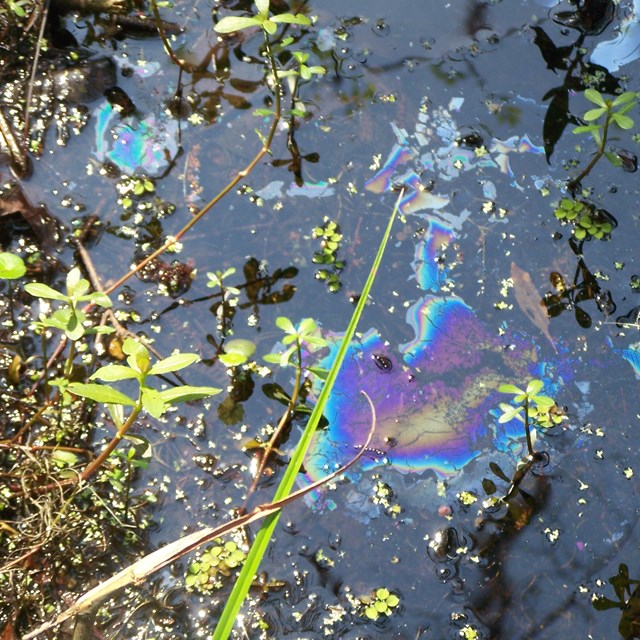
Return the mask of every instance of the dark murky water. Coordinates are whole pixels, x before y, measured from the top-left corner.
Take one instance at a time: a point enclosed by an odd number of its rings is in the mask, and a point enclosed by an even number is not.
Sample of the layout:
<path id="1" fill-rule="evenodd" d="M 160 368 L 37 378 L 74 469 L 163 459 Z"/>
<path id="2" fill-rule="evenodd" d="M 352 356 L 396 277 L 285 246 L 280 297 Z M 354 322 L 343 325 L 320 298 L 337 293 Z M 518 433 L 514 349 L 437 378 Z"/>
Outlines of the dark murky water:
<path id="1" fill-rule="evenodd" d="M 211 362 L 221 333 L 205 272 L 236 268 L 231 286 L 290 270 L 270 287 L 253 284 L 243 288 L 231 323 L 234 336 L 256 341 L 259 355 L 270 352 L 278 340 L 275 317 L 316 318 L 328 336 L 344 330 L 394 202 L 393 184 L 408 184 L 400 221 L 360 326 L 362 331 L 326 415 L 333 425 L 319 436 L 306 470 L 314 479 L 353 456 L 369 425 L 354 389 L 369 389 L 378 409 L 379 432 L 364 462 L 331 489 L 286 510 L 263 569 L 281 588 L 254 592 L 236 637 L 259 637 L 255 619 L 264 620 L 269 638 L 617 638 L 621 610 L 596 611 L 591 602 L 597 593 L 615 597 L 607 581 L 623 562 L 637 578 L 637 381 L 637 176 L 601 161 L 583 182 L 584 198 L 618 220 L 609 240 L 578 243 L 553 215 L 566 182 L 590 161 L 591 142 L 570 133 L 575 123 L 562 112 L 563 99 L 574 117 L 586 111 L 585 82 L 639 91 L 632 45 L 637 27 L 631 2 L 576 19 L 570 4 L 549 8 L 537 2 L 399 2 L 325 2 L 310 9 L 319 19 L 300 44 L 329 74 L 300 89 L 308 116 L 295 131 L 304 185 L 297 186 L 284 131 L 278 133 L 272 154 L 184 240 L 173 295 L 164 295 L 153 281 L 129 283 L 129 305 L 141 318 L 129 327 L 155 337 L 159 351 L 195 350 Z M 61 150 L 50 144 L 25 189 L 67 225 L 89 212 L 99 215 L 104 229 L 89 249 L 103 280 L 113 279 L 210 199 L 260 148 L 253 128 L 268 126 L 250 113 L 270 101 L 257 60 L 260 34 L 242 38 L 228 52 L 213 35 L 209 3 L 177 3 L 171 19 L 188 27 L 175 43 L 178 53 L 201 68 L 183 79 L 188 114 L 179 122 L 166 112 L 179 76 L 156 41 L 127 39 L 111 53 L 119 68 L 118 84 L 135 102 L 135 115 L 122 120 L 103 99 L 93 101 L 88 125 Z M 251 477 L 243 445 L 277 422 L 281 407 L 261 393 L 261 385 L 274 381 L 290 389 L 287 370 L 264 376 L 246 373 L 225 401 L 221 396 L 188 416 L 144 431 L 154 444 L 154 461 L 139 481 L 160 490 L 153 544 L 167 542 L 196 527 L 226 519 L 243 498 Z M 526 382 L 529 377 L 543 378 L 551 395 L 569 411 L 563 426 L 539 437 L 537 448 L 549 452 L 550 463 L 524 482 L 531 501 L 521 500 L 511 514 L 483 509 L 488 479 L 507 489 L 488 466 L 495 462 L 510 475 L 523 451 L 522 433 L 497 423 L 498 384 Z M 206 598 L 181 591 L 184 565 L 157 580 L 181 605 L 169 626 L 156 625 L 153 638 L 207 637 L 230 585 Z M 340 225 L 341 290 L 331 293 L 311 260 L 320 243 L 311 233 L 327 216 Z M 383 586 L 401 598 L 392 616 L 372 622 L 354 611 L 353 602 Z M 228 385 L 226 370 L 220 363 L 201 366 L 194 384 Z M 155 191 L 123 204 L 136 171 L 155 179 Z M 634 128 L 611 141 L 617 148 L 635 151 Z M 558 296 L 550 323 L 539 302 L 547 291 Z M 254 496 L 255 504 L 267 501 L 278 475 Z M 562 297 L 553 286 L 560 274 L 571 292 Z M 99 170 L 107 159 L 117 167 L 114 178 Z M 197 268 L 193 283 L 179 275 Z M 135 625 L 153 627 L 141 614 Z"/>

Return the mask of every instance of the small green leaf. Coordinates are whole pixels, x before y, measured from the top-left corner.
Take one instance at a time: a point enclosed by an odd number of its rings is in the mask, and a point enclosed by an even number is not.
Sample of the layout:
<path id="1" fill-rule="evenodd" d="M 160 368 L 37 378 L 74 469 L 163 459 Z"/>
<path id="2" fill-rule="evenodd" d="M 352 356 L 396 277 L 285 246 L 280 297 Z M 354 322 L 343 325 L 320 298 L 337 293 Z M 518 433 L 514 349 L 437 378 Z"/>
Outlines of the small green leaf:
<path id="1" fill-rule="evenodd" d="M 123 426 L 124 420 L 124 416 L 123 405 L 119 404 L 108 404 L 107 408 L 115 425 L 118 430 Z"/>
<path id="2" fill-rule="evenodd" d="M 298 51 L 293 51 L 293 56 L 299 64 L 305 64 L 309 57 L 309 53 Z"/>
<path id="3" fill-rule="evenodd" d="M 633 119 L 628 116 L 624 115 L 620 113 L 614 113 L 611 118 L 616 125 L 622 129 L 627 130 L 633 128 L 634 124 Z"/>
<path id="4" fill-rule="evenodd" d="M 517 394 L 521 394 L 525 392 L 521 389 L 511 384 L 503 384 L 498 387 L 498 391 L 502 393 Z"/>
<path id="5" fill-rule="evenodd" d="M 615 107 L 627 103 L 637 99 L 638 94 L 635 92 L 624 92 L 615 98 L 611 105 Z"/>
<path id="6" fill-rule="evenodd" d="M 536 379 L 529 381 L 526 390 L 526 394 L 531 396 L 537 394 L 544 386 L 543 381 Z"/>
<path id="7" fill-rule="evenodd" d="M 272 354 L 267 354 L 263 356 L 263 359 L 267 362 L 275 364 L 280 364 L 281 360 L 281 354 L 277 353 L 270 353 Z"/>
<path id="8" fill-rule="evenodd" d="M 326 73 L 326 68 L 322 66 L 316 65 L 309 67 L 309 71 L 313 74 L 318 75 L 325 75 Z"/>
<path id="9" fill-rule="evenodd" d="M 521 419 L 521 414 L 524 408 L 520 407 L 516 407 L 509 411 L 505 411 L 499 418 L 499 423 L 502 424 L 510 421 L 515 418 Z"/>
<path id="10" fill-rule="evenodd" d="M 300 323 L 298 331 L 300 335 L 310 334 L 317 330 L 317 325 L 315 321 L 311 318 L 304 318 Z"/>
<path id="11" fill-rule="evenodd" d="M 397 606 L 398 605 L 400 601 L 398 597 L 394 594 L 390 594 L 390 595 L 386 600 L 387 605 L 392 608 Z"/>
<path id="12" fill-rule="evenodd" d="M 223 18 L 214 26 L 214 30 L 218 33 L 225 34 L 240 31 L 252 27 L 259 26 L 262 24 L 262 20 L 254 17 L 246 17 L 228 16 Z"/>
<path id="13" fill-rule="evenodd" d="M 370 605 L 366 607 L 365 612 L 366 617 L 372 620 L 376 620 L 379 616 L 379 614 L 375 606 Z"/>
<path id="14" fill-rule="evenodd" d="M 77 341 L 86 333 L 83 324 L 85 316 L 82 312 L 76 311 L 75 313 L 71 313 L 67 325 L 65 329 L 65 333 L 70 340 Z"/>
<path id="15" fill-rule="evenodd" d="M 258 10 L 258 13 L 262 15 L 267 16 L 269 11 L 269 8 L 270 0 L 255 0 L 255 4 Z"/>
<path id="16" fill-rule="evenodd" d="M 276 114 L 273 110 L 260 108 L 254 110 L 253 115 L 262 117 L 266 117 L 271 116 Z"/>
<path id="17" fill-rule="evenodd" d="M 66 280 L 66 284 L 68 295 L 71 296 L 75 295 L 75 290 L 79 283 L 83 283 L 80 287 L 78 295 L 82 295 L 84 293 L 88 290 L 90 286 L 88 281 L 82 279 L 82 273 L 78 267 L 73 267 L 67 274 Z"/>
<path id="18" fill-rule="evenodd" d="M 605 101 L 601 94 L 596 90 L 591 88 L 585 89 L 584 95 L 586 99 L 601 107 L 606 107 L 607 106 Z"/>
<path id="19" fill-rule="evenodd" d="M 265 32 L 270 35 L 274 35 L 277 31 L 277 24 L 276 24 L 270 19 L 264 20 L 261 25 Z"/>
<path id="20" fill-rule="evenodd" d="M 622 166 L 622 161 L 618 155 L 616 153 L 605 151 L 605 154 L 604 154 L 609 161 L 613 166 L 618 167 Z"/>
<path id="21" fill-rule="evenodd" d="M 200 360 L 200 357 L 196 354 L 182 353 L 178 353 L 159 361 L 149 369 L 148 374 L 151 375 L 156 375 L 168 373 L 182 369 Z"/>
<path id="22" fill-rule="evenodd" d="M 85 330 L 85 334 L 89 335 L 98 334 L 111 334 L 115 332 L 115 330 L 112 326 L 100 325 L 99 326 L 91 327 Z"/>
<path id="23" fill-rule="evenodd" d="M 122 348 L 123 352 L 128 355 L 127 362 L 131 368 L 143 374 L 147 374 L 150 368 L 150 361 L 149 352 L 143 344 L 131 338 L 127 338 L 124 342 Z"/>
<path id="24" fill-rule="evenodd" d="M 312 75 L 309 69 L 306 65 L 301 65 L 300 68 L 300 75 L 303 80 L 309 80 L 312 76 Z"/>
<path id="25" fill-rule="evenodd" d="M 141 400 L 143 408 L 153 417 L 157 419 L 161 418 L 166 411 L 167 408 L 166 403 L 157 390 L 149 387 L 142 387 L 141 392 Z"/>
<path id="26" fill-rule="evenodd" d="M 69 301 L 69 297 L 53 289 L 47 285 L 42 283 L 29 283 L 24 286 L 24 288 L 27 292 L 34 297 L 40 298 L 51 299 L 62 301 Z"/>
<path id="27" fill-rule="evenodd" d="M 106 382 L 113 382 L 128 379 L 140 379 L 140 374 L 129 367 L 115 364 L 111 364 L 99 368 L 90 378 L 92 380 L 100 380 Z"/>
<path id="28" fill-rule="evenodd" d="M 291 334 L 295 334 L 296 332 L 295 328 L 293 324 L 289 318 L 281 316 L 277 318 L 275 322 L 276 326 L 287 333 Z"/>
<path id="29" fill-rule="evenodd" d="M 219 359 L 226 367 L 232 367 L 241 365 L 247 362 L 248 358 L 242 354 L 236 353 L 227 354 L 223 353 L 224 354 L 220 354 Z"/>
<path id="30" fill-rule="evenodd" d="M 26 266 L 23 260 L 20 256 L 6 252 L 2 252 L 0 255 L 0 279 L 17 279 L 23 276 L 26 272 Z"/>
<path id="31" fill-rule="evenodd" d="M 186 385 L 165 390 L 160 392 L 160 396 L 165 403 L 173 404 L 181 402 L 187 402 L 201 399 L 215 395 L 221 392 L 222 390 L 218 388 L 199 386 L 193 386 Z"/>
<path id="32" fill-rule="evenodd" d="M 308 371 L 316 376 L 321 380 L 326 380 L 329 372 L 329 370 L 324 368 L 316 367 L 308 367 L 307 370 Z"/>
<path id="33" fill-rule="evenodd" d="M 78 461 L 78 456 L 72 452 L 61 450 L 54 450 L 51 455 L 51 459 L 55 465 L 60 467 L 65 466 L 71 466 L 75 465 Z"/>
<path id="34" fill-rule="evenodd" d="M 246 360 L 252 356 L 256 350 L 256 345 L 251 340 L 238 338 L 229 340 L 224 343 L 223 348 L 226 354 L 236 354 L 244 356 Z"/>
<path id="35" fill-rule="evenodd" d="M 606 113 L 606 108 L 599 108 L 593 109 L 587 111 L 582 117 L 587 122 L 596 120 Z"/>
<path id="36" fill-rule="evenodd" d="M 67 388 L 68 391 L 76 395 L 107 404 L 118 404 L 128 406 L 135 406 L 136 403 L 130 398 L 124 394 L 110 387 L 97 384 L 70 383 Z"/>
<path id="37" fill-rule="evenodd" d="M 95 303 L 95 304 L 104 308 L 111 308 L 113 304 L 109 296 L 102 292 L 93 292 L 93 293 L 86 295 L 81 296 L 79 299 L 83 301 L 89 301 Z"/>
<path id="38" fill-rule="evenodd" d="M 575 127 L 572 132 L 576 134 L 581 133 L 592 132 L 601 129 L 603 125 L 597 124 L 593 124 L 589 125 L 584 125 Z"/>
<path id="39" fill-rule="evenodd" d="M 295 15 L 288 13 L 271 16 L 270 20 L 276 23 L 284 23 L 295 24 L 305 26 L 309 26 L 312 24 L 310 19 L 306 16 L 298 14 L 299 15 Z"/>
<path id="40" fill-rule="evenodd" d="M 541 408 L 546 409 L 550 408 L 556 405 L 556 401 L 551 398 L 546 396 L 539 396 L 535 395 L 531 399 L 537 406 Z"/>

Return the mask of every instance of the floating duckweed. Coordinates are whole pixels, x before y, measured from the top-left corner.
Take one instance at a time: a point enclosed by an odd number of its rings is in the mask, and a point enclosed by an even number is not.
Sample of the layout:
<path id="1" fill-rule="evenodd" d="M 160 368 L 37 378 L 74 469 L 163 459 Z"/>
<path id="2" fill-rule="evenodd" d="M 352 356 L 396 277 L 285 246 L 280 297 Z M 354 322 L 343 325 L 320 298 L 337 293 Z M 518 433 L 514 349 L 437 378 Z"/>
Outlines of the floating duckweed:
<path id="1" fill-rule="evenodd" d="M 221 539 L 217 538 L 214 546 L 207 547 L 201 555 L 193 562 L 189 566 L 185 581 L 187 588 L 204 593 L 221 588 L 223 584 L 223 579 L 231 576 L 233 571 L 241 567 L 246 558 L 246 553 L 240 549 L 235 541 L 230 540 L 223 543 Z"/>
<path id="2" fill-rule="evenodd" d="M 559 204 L 554 212 L 554 216 L 564 224 L 570 223 L 573 227 L 573 234 L 576 239 L 581 240 L 592 237 L 596 239 L 608 239 L 616 223 L 614 218 L 604 210 L 597 209 L 591 204 L 581 201 L 575 201 L 565 197 Z"/>
<path id="3" fill-rule="evenodd" d="M 340 290 L 342 285 L 339 275 L 345 266 L 345 262 L 336 258 L 343 238 L 338 224 L 325 216 L 323 226 L 315 227 L 312 232 L 313 237 L 321 239 L 321 250 L 314 253 L 312 260 L 313 264 L 325 265 L 316 272 L 316 279 L 324 281 L 327 285 L 330 292 L 336 292 Z"/>
<path id="4" fill-rule="evenodd" d="M 476 502 L 478 498 L 473 492 L 466 491 L 462 491 L 457 494 L 457 498 L 460 503 L 464 506 L 469 506 Z"/>
<path id="5" fill-rule="evenodd" d="M 371 620 L 375 621 L 381 616 L 392 616 L 394 608 L 398 606 L 400 600 L 398 596 L 390 591 L 386 588 L 377 588 L 372 596 L 365 596 L 359 599 L 364 606 L 363 615 Z"/>
<path id="6" fill-rule="evenodd" d="M 460 631 L 459 635 L 466 640 L 477 640 L 479 637 L 478 632 L 472 627 L 466 624 Z"/>

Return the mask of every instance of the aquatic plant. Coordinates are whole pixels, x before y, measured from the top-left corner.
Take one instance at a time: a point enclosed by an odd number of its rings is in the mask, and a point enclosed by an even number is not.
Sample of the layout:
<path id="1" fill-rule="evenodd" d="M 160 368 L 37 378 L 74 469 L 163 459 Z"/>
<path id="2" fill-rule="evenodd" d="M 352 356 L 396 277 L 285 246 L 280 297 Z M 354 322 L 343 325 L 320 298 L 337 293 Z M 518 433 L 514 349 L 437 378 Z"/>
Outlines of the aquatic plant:
<path id="1" fill-rule="evenodd" d="M 225 542 L 220 538 L 213 540 L 216 544 L 205 548 L 189 565 L 187 574 L 185 578 L 185 583 L 188 588 L 203 593 L 208 593 L 215 589 L 222 588 L 223 580 L 231 577 L 233 573 L 241 567 L 246 558 L 246 552 L 240 548 L 235 540 L 229 540 Z"/>
<path id="2" fill-rule="evenodd" d="M 400 604 L 400 599 L 397 595 L 386 588 L 378 588 L 369 596 L 363 596 L 359 598 L 362 605 L 362 615 L 371 620 L 376 621 L 382 616 L 390 616 L 394 613 L 394 609 Z"/>
<path id="3" fill-rule="evenodd" d="M 340 232 L 340 225 L 326 216 L 323 225 L 314 228 L 312 233 L 313 237 L 321 240 L 321 249 L 315 252 L 312 259 L 314 264 L 322 265 L 316 272 L 316 278 L 326 283 L 327 287 L 331 293 L 336 293 L 343 287 L 339 276 L 346 264 L 344 260 L 339 260 L 337 256 L 343 236 Z"/>
<path id="4" fill-rule="evenodd" d="M 583 240 L 587 238 L 594 238 L 600 240 L 605 239 L 609 239 L 612 231 L 616 225 L 616 221 L 608 213 L 603 210 L 598 210 L 591 204 L 581 201 L 564 198 L 559 204 L 554 211 L 554 216 L 563 223 L 567 223 L 572 225 L 572 234 L 578 240 Z"/>
<path id="5" fill-rule="evenodd" d="M 538 393 L 544 388 L 544 382 L 540 380 L 530 380 L 524 390 L 512 384 L 503 384 L 498 387 L 499 392 L 513 395 L 512 404 L 500 403 L 502 414 L 499 419 L 500 424 L 516 419 L 524 423 L 528 455 L 534 457 L 535 453 L 533 446 L 534 441 L 533 430 L 536 426 L 542 428 L 549 428 L 561 422 L 563 417 L 553 413 L 552 409 L 556 406 L 556 402 L 551 398 Z"/>
<path id="6" fill-rule="evenodd" d="M 638 103 L 638 94 L 634 92 L 624 92 L 612 100 L 604 97 L 600 92 L 590 87 L 584 91 L 585 98 L 597 106 L 588 110 L 582 115 L 582 120 L 590 124 L 579 125 L 573 129 L 573 134 L 589 134 L 595 142 L 597 150 L 592 159 L 579 175 L 568 182 L 568 189 L 573 192 L 591 171 L 603 155 L 615 166 L 628 170 L 635 171 L 637 164 L 624 154 L 608 148 L 608 142 L 611 126 L 615 125 L 619 129 L 628 130 L 634 127 L 634 121 L 628 114 Z"/>

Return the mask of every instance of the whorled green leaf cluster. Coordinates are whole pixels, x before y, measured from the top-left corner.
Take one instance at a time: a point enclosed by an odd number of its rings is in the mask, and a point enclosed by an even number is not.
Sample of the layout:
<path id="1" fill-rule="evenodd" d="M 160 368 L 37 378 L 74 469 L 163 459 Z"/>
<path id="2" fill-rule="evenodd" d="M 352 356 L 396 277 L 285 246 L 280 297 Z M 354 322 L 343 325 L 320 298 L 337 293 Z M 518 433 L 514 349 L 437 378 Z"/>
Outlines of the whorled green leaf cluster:
<path id="1" fill-rule="evenodd" d="M 564 198 L 559 204 L 554 211 L 554 216 L 563 223 L 571 224 L 574 237 L 579 240 L 583 240 L 587 238 L 604 239 L 609 239 L 612 231 L 616 225 L 615 220 L 603 210 L 598 210 L 591 204 L 581 201 Z"/>
<path id="2" fill-rule="evenodd" d="M 223 18 L 216 24 L 215 28 L 216 32 L 224 34 L 255 27 L 260 27 L 269 35 L 275 34 L 280 24 L 295 24 L 303 26 L 310 26 L 311 22 L 309 18 L 303 15 L 296 15 L 289 13 L 283 13 L 276 15 L 270 15 L 270 0 L 256 0 L 255 3 L 257 9 L 257 13 L 251 17 L 245 16 L 227 16 Z"/>
<path id="3" fill-rule="evenodd" d="M 222 587 L 224 578 L 229 578 L 235 570 L 242 566 L 246 558 L 246 554 L 235 541 L 231 540 L 224 542 L 219 538 L 215 538 L 215 545 L 207 547 L 194 561 L 189 564 L 188 571 L 185 577 L 185 583 L 188 589 L 202 593 L 207 593 Z"/>
<path id="4" fill-rule="evenodd" d="M 502 393 L 512 394 L 515 405 L 511 404 L 501 403 L 500 407 L 503 412 L 499 419 L 499 423 L 504 423 L 516 418 L 524 422 L 527 415 L 530 421 L 543 428 L 547 428 L 557 424 L 550 414 L 551 409 L 556 406 L 556 402 L 550 397 L 538 394 L 544 388 L 544 383 L 540 380 L 534 379 L 529 382 L 525 390 L 511 384 L 501 385 L 498 390 Z"/>
<path id="5" fill-rule="evenodd" d="M 337 256 L 343 236 L 340 232 L 339 224 L 325 216 L 324 225 L 313 228 L 312 237 L 321 239 L 321 249 L 315 252 L 312 259 L 314 264 L 323 265 L 316 273 L 316 278 L 326 283 L 329 291 L 334 293 L 339 291 L 342 286 L 340 275 L 346 264 L 344 260 L 338 260 Z"/>
<path id="6" fill-rule="evenodd" d="M 89 292 L 91 287 L 89 281 L 83 278 L 79 269 L 75 266 L 67 273 L 66 284 L 67 294 L 62 293 L 43 283 L 29 283 L 24 286 L 25 291 L 37 298 L 56 301 L 63 303 L 49 315 L 41 312 L 37 328 L 53 328 L 63 331 L 70 340 L 76 341 L 87 335 L 98 333 L 110 333 L 114 331 L 111 327 L 97 326 L 86 327 L 87 316 L 79 307 L 80 303 L 92 303 L 106 309 L 111 307 L 112 303 L 108 296 L 101 292 Z"/>
<path id="7" fill-rule="evenodd" d="M 299 363 L 302 347 L 310 352 L 314 352 L 329 345 L 327 340 L 321 337 L 319 329 L 316 322 L 311 318 L 305 318 L 296 327 L 290 319 L 285 317 L 278 317 L 276 320 L 276 326 L 286 333 L 281 343 L 287 348 L 280 353 L 268 354 L 264 356 L 265 361 L 276 364 L 283 367 L 289 365 L 293 355 L 297 353 Z"/>
<path id="8" fill-rule="evenodd" d="M 627 130 L 633 128 L 635 123 L 632 118 L 627 115 L 638 103 L 638 92 L 624 92 L 612 100 L 606 98 L 596 90 L 591 88 L 584 91 L 585 98 L 596 105 L 596 108 L 590 109 L 583 114 L 582 119 L 592 124 L 578 126 L 573 129 L 574 134 L 589 133 L 599 147 L 603 141 L 603 133 L 611 123 L 622 129 Z M 605 121 L 598 122 L 605 116 Z"/>
<path id="9" fill-rule="evenodd" d="M 627 171 L 635 171 L 637 167 L 637 161 L 634 155 L 609 147 L 609 140 L 610 130 L 612 125 L 622 130 L 628 130 L 634 127 L 635 121 L 627 114 L 638 105 L 639 94 L 635 92 L 625 92 L 612 99 L 606 98 L 597 90 L 590 88 L 585 90 L 584 97 L 597 107 L 589 109 L 583 114 L 582 119 L 586 124 L 575 127 L 572 133 L 579 134 L 587 134 L 592 137 L 597 147 L 596 153 L 588 164 L 577 177 L 568 182 L 569 191 L 574 191 L 578 186 L 583 178 L 587 176 L 603 155 L 615 166 L 621 167 Z"/>

